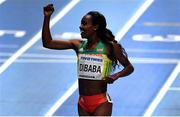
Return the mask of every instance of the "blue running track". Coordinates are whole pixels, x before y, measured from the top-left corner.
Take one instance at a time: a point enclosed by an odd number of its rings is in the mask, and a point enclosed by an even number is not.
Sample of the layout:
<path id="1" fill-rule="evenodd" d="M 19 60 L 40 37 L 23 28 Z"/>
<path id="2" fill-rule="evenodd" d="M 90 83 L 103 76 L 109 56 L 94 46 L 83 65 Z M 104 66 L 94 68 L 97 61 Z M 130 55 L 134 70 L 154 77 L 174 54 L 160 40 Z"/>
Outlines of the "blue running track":
<path id="1" fill-rule="evenodd" d="M 81 18 L 89 11 L 96 10 L 105 15 L 108 24 L 108 28 L 112 30 L 117 39 L 123 46 L 126 50 L 130 59 L 136 69 L 133 74 L 118 80 L 113 84 L 109 85 L 108 91 L 113 101 L 113 116 L 141 116 L 145 115 L 156 116 L 180 116 L 180 28 L 180 0 L 72 0 L 25 0 L 0 0 L 0 116 L 42 116 L 46 115 L 61 116 L 78 116 L 77 107 L 78 93 L 76 67 L 76 56 L 74 50 L 49 50 L 42 47 L 41 38 L 41 31 L 43 20 L 43 6 L 53 2 L 55 11 L 51 19 L 52 23 L 51 31 L 54 39 L 79 37 L 79 27 Z M 74 3 L 64 15 L 60 17 L 65 8 L 74 1 Z"/>

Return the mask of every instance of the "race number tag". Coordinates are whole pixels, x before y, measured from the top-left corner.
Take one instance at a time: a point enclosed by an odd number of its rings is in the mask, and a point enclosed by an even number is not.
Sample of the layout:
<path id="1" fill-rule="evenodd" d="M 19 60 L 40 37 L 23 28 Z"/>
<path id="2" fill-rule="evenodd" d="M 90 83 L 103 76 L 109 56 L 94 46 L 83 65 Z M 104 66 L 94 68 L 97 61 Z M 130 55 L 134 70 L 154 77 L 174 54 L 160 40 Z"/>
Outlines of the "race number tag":
<path id="1" fill-rule="evenodd" d="M 78 68 L 78 77 L 81 79 L 85 79 L 98 80 L 102 80 L 102 73 L 104 64 L 103 57 L 102 55 L 98 54 L 79 54 L 78 59 L 79 59 Z"/>

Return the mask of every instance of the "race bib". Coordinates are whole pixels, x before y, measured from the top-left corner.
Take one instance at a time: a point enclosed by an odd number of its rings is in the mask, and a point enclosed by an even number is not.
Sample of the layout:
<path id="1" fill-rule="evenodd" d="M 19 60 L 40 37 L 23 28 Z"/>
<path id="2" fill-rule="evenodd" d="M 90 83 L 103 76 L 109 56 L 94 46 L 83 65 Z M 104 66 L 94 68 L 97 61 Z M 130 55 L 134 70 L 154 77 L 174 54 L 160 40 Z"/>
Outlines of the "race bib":
<path id="1" fill-rule="evenodd" d="M 79 59 L 78 68 L 78 77 L 81 79 L 85 79 L 98 80 L 102 80 L 102 73 L 104 65 L 104 63 L 103 56 L 100 54 L 79 54 L 78 59 Z"/>

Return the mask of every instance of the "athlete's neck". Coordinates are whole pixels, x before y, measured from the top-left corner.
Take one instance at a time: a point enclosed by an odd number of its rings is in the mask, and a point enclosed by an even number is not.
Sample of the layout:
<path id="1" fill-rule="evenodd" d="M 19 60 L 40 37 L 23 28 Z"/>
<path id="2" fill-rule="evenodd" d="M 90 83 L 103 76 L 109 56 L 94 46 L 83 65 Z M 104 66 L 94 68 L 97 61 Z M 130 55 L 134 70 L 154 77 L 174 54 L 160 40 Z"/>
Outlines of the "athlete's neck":
<path id="1" fill-rule="evenodd" d="M 88 39 L 87 45 L 87 49 L 90 50 L 96 47 L 96 46 L 99 42 L 101 40 L 97 37 L 93 37 L 95 38 Z"/>

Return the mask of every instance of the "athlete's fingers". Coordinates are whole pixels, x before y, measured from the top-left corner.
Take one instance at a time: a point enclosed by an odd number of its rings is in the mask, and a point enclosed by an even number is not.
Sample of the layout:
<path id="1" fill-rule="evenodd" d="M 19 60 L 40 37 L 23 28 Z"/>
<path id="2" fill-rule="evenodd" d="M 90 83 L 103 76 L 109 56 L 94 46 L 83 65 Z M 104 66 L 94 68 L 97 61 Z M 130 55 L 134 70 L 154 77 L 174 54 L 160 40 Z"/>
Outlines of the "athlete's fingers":
<path id="1" fill-rule="evenodd" d="M 49 4 L 43 8 L 44 10 L 45 17 L 46 16 L 50 16 L 54 11 L 54 9 L 53 4 Z"/>
<path id="2" fill-rule="evenodd" d="M 114 81 L 115 80 L 110 77 L 105 77 L 105 82 L 109 84 L 112 84 Z"/>
<path id="3" fill-rule="evenodd" d="M 54 9 L 53 4 L 48 4 L 48 5 L 44 7 L 44 11 L 54 11 Z"/>

